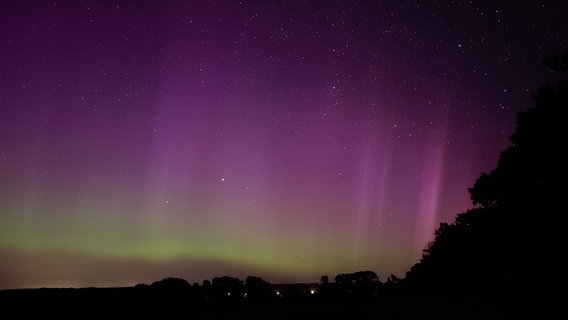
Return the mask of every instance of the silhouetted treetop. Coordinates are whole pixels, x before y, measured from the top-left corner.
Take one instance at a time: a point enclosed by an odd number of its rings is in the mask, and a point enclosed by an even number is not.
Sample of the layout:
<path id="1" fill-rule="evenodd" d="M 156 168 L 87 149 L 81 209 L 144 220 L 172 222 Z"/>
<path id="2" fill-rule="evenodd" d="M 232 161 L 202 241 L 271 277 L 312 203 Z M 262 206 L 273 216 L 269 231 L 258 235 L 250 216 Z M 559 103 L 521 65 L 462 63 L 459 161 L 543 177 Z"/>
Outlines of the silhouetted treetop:
<path id="1" fill-rule="evenodd" d="M 265 281 L 260 277 L 252 276 L 248 276 L 245 281 L 245 287 L 247 295 L 247 298 L 254 300 L 263 300 L 271 298 L 273 295 L 272 291 L 272 287 L 269 282 Z"/>
<path id="2" fill-rule="evenodd" d="M 469 190 L 473 203 L 483 206 L 500 205 L 504 203 L 517 203 L 538 202 L 556 193 L 557 187 L 562 184 L 561 173 L 566 172 L 565 165 L 567 159 L 565 150 L 562 146 L 566 143 L 566 134 L 565 125 L 568 106 L 568 80 L 562 80 L 553 85 L 546 85 L 533 94 L 534 107 L 519 113 L 517 117 L 517 128 L 510 138 L 512 145 L 500 154 L 497 166 L 490 174 L 482 174 Z M 563 60 L 557 59 L 566 63 L 567 56 L 563 55 Z"/>
<path id="3" fill-rule="evenodd" d="M 183 279 L 171 277 L 170 277 L 152 283 L 151 286 L 153 288 L 165 289 L 170 290 L 175 290 L 186 289 L 191 288 L 191 284 L 187 281 Z"/>
<path id="4" fill-rule="evenodd" d="M 212 282 L 212 286 L 217 287 L 238 287 L 243 285 L 243 281 L 237 278 L 229 276 L 223 276 L 221 277 L 217 277 L 213 278 Z"/>
<path id="5" fill-rule="evenodd" d="M 568 160 L 565 150 L 567 134 L 565 127 L 567 119 L 568 99 L 568 80 L 560 80 L 554 84 L 543 86 L 533 94 L 533 107 L 518 113 L 516 128 L 510 137 L 511 145 L 500 153 L 496 167 L 491 172 L 481 174 L 469 191 L 474 208 L 458 215 L 452 223 L 441 223 L 435 233 L 435 240 L 427 246 L 419 263 L 410 268 L 404 280 L 406 284 L 426 292 L 438 291 L 443 294 L 498 294 L 525 295 L 541 290 L 556 282 L 527 282 L 527 277 L 547 275 L 552 279 L 561 274 L 560 266 L 561 238 L 562 234 L 560 208 L 564 208 L 564 182 Z M 546 60 L 546 65 L 557 71 L 568 71 L 568 53 Z"/>
<path id="6" fill-rule="evenodd" d="M 375 272 L 371 271 L 360 271 L 353 273 L 339 274 L 335 277 L 335 281 L 339 283 L 347 284 L 352 283 L 362 283 L 367 282 L 378 281 L 378 277 Z"/>

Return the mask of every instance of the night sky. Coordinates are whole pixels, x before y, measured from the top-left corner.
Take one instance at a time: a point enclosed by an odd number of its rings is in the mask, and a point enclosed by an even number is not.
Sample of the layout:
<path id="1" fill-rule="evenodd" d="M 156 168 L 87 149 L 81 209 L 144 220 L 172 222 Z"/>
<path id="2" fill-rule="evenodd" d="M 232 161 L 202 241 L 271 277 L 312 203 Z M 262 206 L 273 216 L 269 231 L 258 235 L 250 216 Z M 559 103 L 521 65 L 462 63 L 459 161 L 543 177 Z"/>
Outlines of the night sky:
<path id="1" fill-rule="evenodd" d="M 561 1 L 37 1 L 2 1 L 0 17 L 0 288 L 114 286 L 148 283 L 173 275 L 195 283 L 218 276 L 260 276 L 271 282 L 316 282 L 319 276 L 373 269 L 383 281 L 390 273 L 401 277 L 419 258 L 440 222 L 451 222 L 456 214 L 472 207 L 467 190 L 481 173 L 493 169 L 515 126 L 515 114 L 532 106 L 531 92 L 554 79 L 541 60 L 568 50 L 568 5 Z"/>

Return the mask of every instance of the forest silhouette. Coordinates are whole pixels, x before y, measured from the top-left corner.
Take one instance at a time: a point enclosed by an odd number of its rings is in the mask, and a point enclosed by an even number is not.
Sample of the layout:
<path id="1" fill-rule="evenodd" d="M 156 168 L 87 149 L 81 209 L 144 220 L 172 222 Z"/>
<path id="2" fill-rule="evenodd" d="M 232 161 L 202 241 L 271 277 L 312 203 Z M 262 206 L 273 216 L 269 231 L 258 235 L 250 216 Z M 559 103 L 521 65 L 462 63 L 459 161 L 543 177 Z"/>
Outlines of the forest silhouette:
<path id="1" fill-rule="evenodd" d="M 551 312 L 555 293 L 562 288 L 561 214 L 564 191 L 563 182 L 567 160 L 564 148 L 566 109 L 568 105 L 568 52 L 548 59 L 543 63 L 552 71 L 560 74 L 560 80 L 542 87 L 533 94 L 533 107 L 517 114 L 517 127 L 510 137 L 511 145 L 501 152 L 496 166 L 491 172 L 482 174 L 469 189 L 473 208 L 457 215 L 452 223 L 441 223 L 435 232 L 435 239 L 428 244 L 421 258 L 401 279 L 392 274 L 384 282 L 372 271 L 338 274 L 331 283 L 329 275 L 323 275 L 319 282 L 310 284 L 272 284 L 259 277 L 250 276 L 244 281 L 228 275 L 193 284 L 178 278 L 168 278 L 152 283 L 123 288 L 42 289 L 0 290 L 0 303 L 3 313 L 22 316 L 37 315 L 56 315 L 60 317 L 97 318 L 156 316 L 179 314 L 200 318 L 297 319 L 320 318 L 325 319 L 356 318 L 407 319 L 413 318 L 490 319 L 535 316 L 544 317 L 545 312 Z"/>
<path id="2" fill-rule="evenodd" d="M 552 288 L 561 274 L 559 268 L 562 259 L 560 238 L 562 234 L 559 211 L 563 206 L 563 178 L 566 170 L 565 133 L 566 109 L 568 105 L 568 79 L 562 79 L 555 83 L 541 87 L 533 96 L 533 107 L 517 114 L 517 126 L 510 138 L 511 146 L 501 152 L 495 169 L 480 176 L 469 190 L 474 209 L 458 214 L 452 224 L 442 223 L 435 232 L 435 239 L 425 250 L 421 260 L 407 272 L 405 282 L 410 289 L 442 295 L 479 295 L 536 297 L 555 292 Z M 552 71 L 565 74 L 568 70 L 568 53 L 552 57 L 544 62 Z"/>

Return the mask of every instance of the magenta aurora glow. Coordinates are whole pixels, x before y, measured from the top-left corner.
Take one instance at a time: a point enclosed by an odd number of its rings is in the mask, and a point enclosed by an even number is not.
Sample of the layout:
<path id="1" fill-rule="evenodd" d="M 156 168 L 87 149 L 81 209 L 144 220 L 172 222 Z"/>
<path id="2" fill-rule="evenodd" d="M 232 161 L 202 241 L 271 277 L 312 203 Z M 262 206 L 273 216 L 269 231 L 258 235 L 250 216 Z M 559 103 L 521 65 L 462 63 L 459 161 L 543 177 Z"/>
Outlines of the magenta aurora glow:
<path id="1" fill-rule="evenodd" d="M 540 61 L 567 48 L 567 5 L 551 1 L 533 1 L 528 4 L 507 5 L 490 1 L 439 1 L 435 3 L 380 1 L 6 1 L 0 9 L 0 237 L 0 288 L 134 285 L 173 276 L 196 282 L 227 274 L 239 277 L 256 274 L 272 282 L 318 281 L 321 275 L 373 269 L 383 281 L 390 273 L 400 277 L 417 262 L 439 223 L 451 221 L 455 215 L 472 207 L 467 190 L 481 173 L 493 169 L 514 128 L 516 113 L 531 106 L 530 93 L 552 77 Z"/>

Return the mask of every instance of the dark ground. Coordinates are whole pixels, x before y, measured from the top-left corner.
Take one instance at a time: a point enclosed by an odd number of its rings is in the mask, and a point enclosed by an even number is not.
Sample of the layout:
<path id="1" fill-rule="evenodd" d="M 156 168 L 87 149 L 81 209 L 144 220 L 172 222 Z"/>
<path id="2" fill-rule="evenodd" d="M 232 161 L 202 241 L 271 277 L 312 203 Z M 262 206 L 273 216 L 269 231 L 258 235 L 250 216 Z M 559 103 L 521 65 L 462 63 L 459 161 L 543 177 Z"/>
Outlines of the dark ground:
<path id="1" fill-rule="evenodd" d="M 132 288 L 91 288 L 89 289 L 41 289 L 0 291 L 0 318 L 27 319 L 134 319 L 138 318 L 175 319 L 292 319 L 446 319 L 545 319 L 553 318 L 548 314 L 550 310 L 540 303 L 508 299 L 456 298 L 374 298 L 363 301 L 330 299 L 326 300 L 315 297 L 306 297 L 288 301 L 278 299 L 261 302 L 246 301 L 215 303 L 196 303 L 179 295 L 156 293 L 142 293 Z"/>

